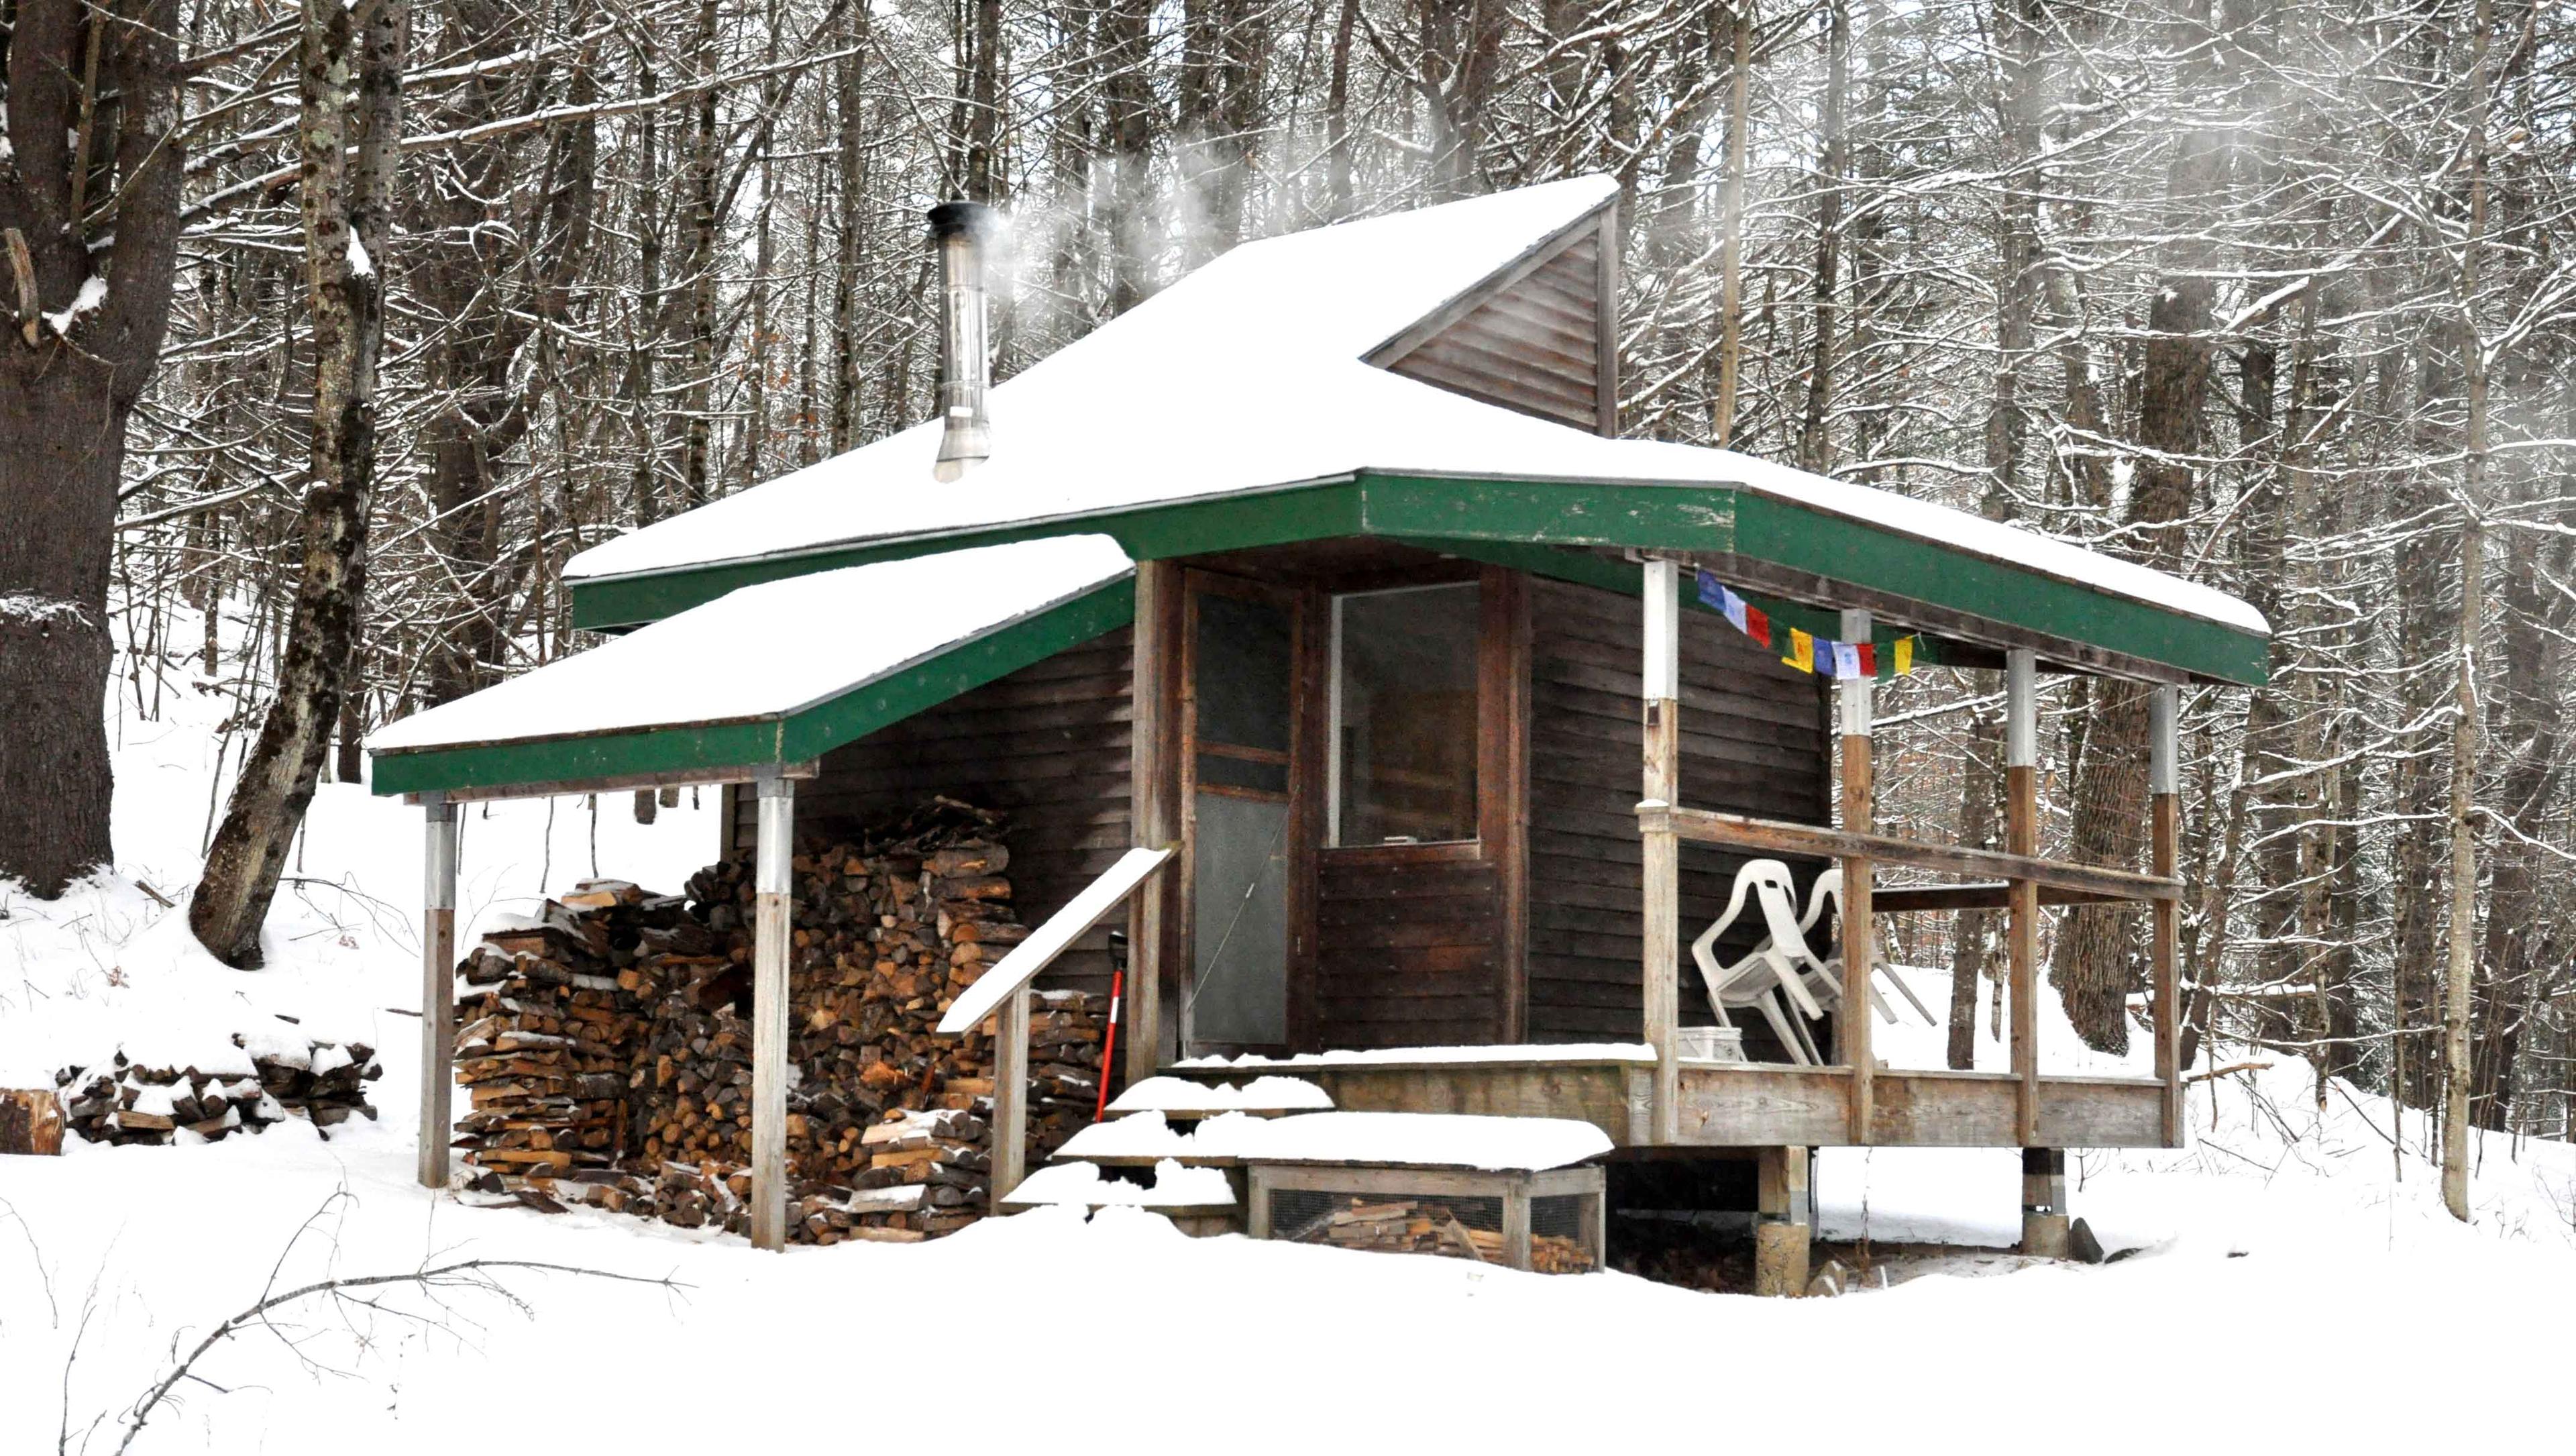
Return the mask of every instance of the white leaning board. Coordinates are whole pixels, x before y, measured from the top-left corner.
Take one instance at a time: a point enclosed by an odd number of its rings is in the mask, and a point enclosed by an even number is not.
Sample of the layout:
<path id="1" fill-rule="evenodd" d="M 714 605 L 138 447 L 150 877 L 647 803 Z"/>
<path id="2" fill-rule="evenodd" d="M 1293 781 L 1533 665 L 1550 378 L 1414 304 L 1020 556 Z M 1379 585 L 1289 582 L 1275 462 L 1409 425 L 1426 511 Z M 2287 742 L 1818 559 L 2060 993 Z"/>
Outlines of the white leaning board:
<path id="1" fill-rule="evenodd" d="M 993 1014 L 1007 997 L 1027 984 L 1174 854 L 1172 848 L 1133 848 L 1007 955 L 954 1002 L 937 1029 L 942 1034 L 962 1034 Z"/>

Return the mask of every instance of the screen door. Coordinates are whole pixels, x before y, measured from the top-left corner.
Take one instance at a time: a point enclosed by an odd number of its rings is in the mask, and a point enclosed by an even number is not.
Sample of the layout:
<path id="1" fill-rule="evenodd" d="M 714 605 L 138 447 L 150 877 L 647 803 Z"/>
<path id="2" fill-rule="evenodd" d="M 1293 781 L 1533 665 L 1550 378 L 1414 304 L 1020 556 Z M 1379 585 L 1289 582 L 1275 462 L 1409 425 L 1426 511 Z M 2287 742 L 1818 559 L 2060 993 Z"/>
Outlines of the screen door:
<path id="1" fill-rule="evenodd" d="M 1191 691 L 1186 713 L 1190 788 L 1192 977 L 1184 1034 L 1192 1046 L 1274 1047 L 1287 1041 L 1286 955 L 1290 808 L 1290 742 L 1294 630 L 1293 602 L 1251 586 L 1201 582 L 1191 591 Z"/>

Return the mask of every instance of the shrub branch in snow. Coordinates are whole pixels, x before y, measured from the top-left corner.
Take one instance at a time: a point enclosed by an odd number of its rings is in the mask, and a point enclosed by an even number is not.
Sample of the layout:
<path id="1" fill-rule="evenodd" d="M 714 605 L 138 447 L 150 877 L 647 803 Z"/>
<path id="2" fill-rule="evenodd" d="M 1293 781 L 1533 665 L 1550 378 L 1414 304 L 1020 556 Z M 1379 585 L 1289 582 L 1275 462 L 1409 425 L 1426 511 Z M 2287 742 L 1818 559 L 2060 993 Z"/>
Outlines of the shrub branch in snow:
<path id="1" fill-rule="evenodd" d="M 182 1382 L 193 1382 L 225 1395 L 230 1390 L 199 1373 L 199 1366 L 228 1340 L 257 1327 L 270 1331 L 310 1369 L 324 1369 L 303 1352 L 302 1343 L 274 1318 L 281 1310 L 316 1302 L 350 1322 L 381 1314 L 446 1329 L 437 1317 L 387 1304 L 385 1294 L 407 1290 L 427 1295 L 435 1309 L 447 1313 L 447 1298 L 456 1295 L 484 1295 L 501 1299 L 525 1316 L 535 1311 L 501 1276 L 516 1273 L 548 1273 L 658 1286 L 676 1292 L 686 1287 L 673 1278 L 635 1275 L 541 1260 L 477 1258 L 425 1264 L 414 1270 L 384 1274 L 331 1276 L 285 1290 L 277 1289 L 279 1277 L 297 1245 L 337 1208 L 355 1208 L 356 1198 L 343 1187 L 326 1199 L 287 1242 L 257 1300 L 218 1324 L 182 1356 L 173 1340 L 173 1365 L 137 1399 L 122 1419 L 125 1430 L 116 1449 L 120 1456 L 131 1447 L 157 1409 L 174 1401 Z"/>

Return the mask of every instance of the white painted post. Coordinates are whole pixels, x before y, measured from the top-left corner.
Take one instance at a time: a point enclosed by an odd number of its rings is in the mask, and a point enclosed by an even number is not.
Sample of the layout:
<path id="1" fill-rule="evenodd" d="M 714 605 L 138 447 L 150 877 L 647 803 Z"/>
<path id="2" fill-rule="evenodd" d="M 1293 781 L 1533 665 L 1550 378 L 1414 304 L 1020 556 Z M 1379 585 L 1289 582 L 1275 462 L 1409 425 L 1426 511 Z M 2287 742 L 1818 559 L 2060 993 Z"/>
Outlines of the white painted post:
<path id="1" fill-rule="evenodd" d="M 455 915 L 458 837 L 457 807 L 442 793 L 431 792 L 421 795 L 425 824 L 424 855 L 424 919 L 422 943 L 421 1068 L 417 1169 L 420 1185 L 437 1190 L 447 1187 L 450 1171 L 454 1038 Z"/>
<path id="2" fill-rule="evenodd" d="M 2035 654 L 2028 649 L 2011 649 L 2006 655 L 2006 764 L 2010 767 L 2035 767 L 2037 728 Z"/>
<path id="3" fill-rule="evenodd" d="M 793 781 L 768 768 L 756 780 L 758 811 L 755 875 L 754 1014 L 752 1129 L 752 1243 L 761 1249 L 782 1250 L 785 1239 L 786 1198 L 784 1150 L 793 806 Z"/>
<path id="4" fill-rule="evenodd" d="M 1644 1036 L 1656 1054 L 1652 1127 L 1655 1143 L 1674 1142 L 1677 1131 L 1678 1074 L 1677 1053 L 1680 939 L 1678 896 L 1678 841 L 1671 829 L 1641 829 L 1642 872 Z M 1679 808 L 1678 698 L 1679 566 L 1671 560 L 1649 560 L 1643 568 L 1643 801 Z"/>

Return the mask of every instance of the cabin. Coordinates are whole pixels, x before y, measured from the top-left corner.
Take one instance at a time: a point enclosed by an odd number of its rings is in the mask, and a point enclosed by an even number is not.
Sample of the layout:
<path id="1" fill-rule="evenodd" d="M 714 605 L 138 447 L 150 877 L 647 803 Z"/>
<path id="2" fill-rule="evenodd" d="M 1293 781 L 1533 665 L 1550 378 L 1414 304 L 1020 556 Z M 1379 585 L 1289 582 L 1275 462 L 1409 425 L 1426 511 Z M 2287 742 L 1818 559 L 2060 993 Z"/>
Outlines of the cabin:
<path id="1" fill-rule="evenodd" d="M 1020 904 L 1042 928 L 957 1014 L 1023 1014 L 1030 983 L 1110 989 L 1113 929 L 1125 932 L 1123 1078 L 1293 1068 L 1345 1109 L 1482 1113 L 1589 1121 L 1628 1159 L 1741 1159 L 1758 1165 L 1767 1227 L 1791 1221 L 1811 1148 L 1846 1145 L 2022 1148 L 2034 1240 L 2063 1225 L 2063 1149 L 2179 1143 L 2175 696 L 2181 685 L 2260 683 L 2269 629 L 2255 610 L 2213 589 L 1941 506 L 1724 451 L 1617 437 L 1617 187 L 1596 176 L 1248 243 L 989 392 L 983 380 L 978 217 L 936 217 L 948 303 L 939 419 L 592 548 L 565 569 L 578 625 L 615 635 L 601 646 L 388 727 L 372 739 L 374 789 L 424 807 L 430 856 L 422 1180 L 443 1186 L 456 805 L 474 798 L 723 784 L 725 856 L 758 864 L 754 1237 L 777 1243 L 788 846 L 945 793 L 1007 811 Z M 1802 903 L 1829 869 L 1843 888 L 1817 943 L 1871 946 L 1873 917 L 1997 908 L 2009 921 L 2011 1065 L 1965 1072 L 1886 1069 L 1862 1014 L 1792 1028 L 1712 1005 L 1690 953 L 1753 858 L 1789 865 Z M 2008 843 L 1999 850 L 1878 834 L 1872 816 L 1873 683 L 1928 663 L 1997 674 L 2008 701 Z M 2040 674 L 2092 674 L 2152 685 L 2151 862 L 2078 865 L 2039 857 L 2035 697 Z M 2152 918 L 2154 1078 L 2053 1076 L 2038 1064 L 2037 935 L 2045 906 L 2134 901 Z"/>

